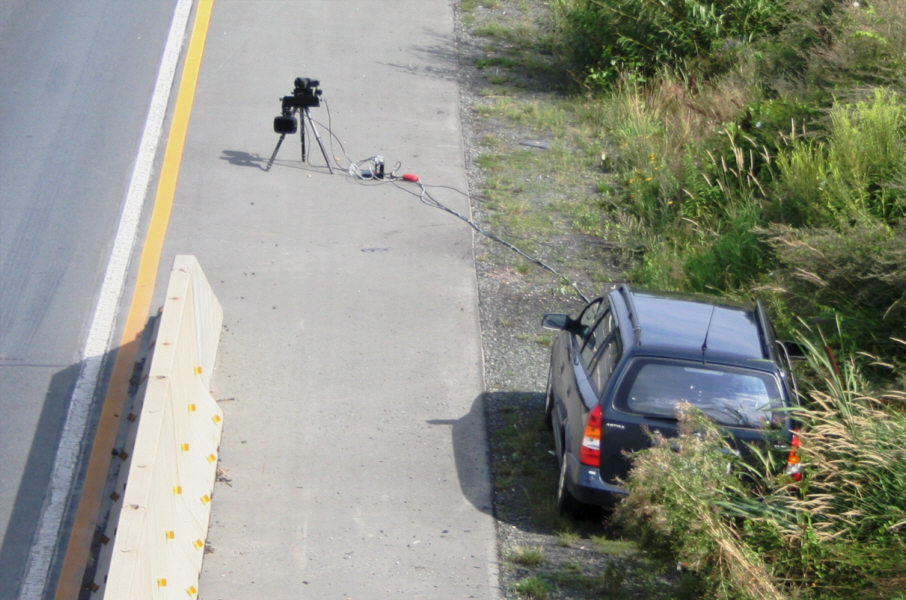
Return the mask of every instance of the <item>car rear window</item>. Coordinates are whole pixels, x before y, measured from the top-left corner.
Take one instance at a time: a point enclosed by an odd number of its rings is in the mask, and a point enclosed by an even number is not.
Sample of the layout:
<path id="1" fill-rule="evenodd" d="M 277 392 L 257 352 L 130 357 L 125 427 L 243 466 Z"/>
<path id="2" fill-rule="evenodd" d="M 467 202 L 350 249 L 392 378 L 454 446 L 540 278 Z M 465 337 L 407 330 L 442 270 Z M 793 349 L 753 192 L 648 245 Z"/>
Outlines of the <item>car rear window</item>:
<path id="1" fill-rule="evenodd" d="M 638 359 L 629 369 L 616 399 L 617 408 L 625 411 L 657 417 L 675 418 L 678 403 L 687 402 L 696 406 L 716 422 L 729 426 L 758 428 L 778 421 L 780 416 L 775 411 L 783 405 L 778 380 L 769 373 L 725 366 L 654 359 Z"/>

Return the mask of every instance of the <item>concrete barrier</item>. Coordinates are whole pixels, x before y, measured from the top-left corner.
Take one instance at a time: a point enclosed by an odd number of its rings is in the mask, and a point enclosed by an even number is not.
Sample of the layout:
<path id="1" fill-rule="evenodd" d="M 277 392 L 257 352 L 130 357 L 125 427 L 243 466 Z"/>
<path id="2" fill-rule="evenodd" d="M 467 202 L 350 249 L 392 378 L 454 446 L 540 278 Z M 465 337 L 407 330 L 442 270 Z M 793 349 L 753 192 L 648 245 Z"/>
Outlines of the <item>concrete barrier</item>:
<path id="1" fill-rule="evenodd" d="M 134 433 L 134 446 L 124 459 L 120 478 L 125 481 L 121 499 L 116 491 L 105 536 L 108 542 L 102 546 L 92 586 L 92 597 L 108 600 L 183 599 L 198 597 L 198 580 L 204 552 L 217 466 L 217 456 L 222 427 L 222 412 L 210 393 L 210 383 L 223 317 L 222 309 L 194 256 L 179 255 L 175 259 L 157 329 L 150 365 L 137 397 L 141 407 Z"/>

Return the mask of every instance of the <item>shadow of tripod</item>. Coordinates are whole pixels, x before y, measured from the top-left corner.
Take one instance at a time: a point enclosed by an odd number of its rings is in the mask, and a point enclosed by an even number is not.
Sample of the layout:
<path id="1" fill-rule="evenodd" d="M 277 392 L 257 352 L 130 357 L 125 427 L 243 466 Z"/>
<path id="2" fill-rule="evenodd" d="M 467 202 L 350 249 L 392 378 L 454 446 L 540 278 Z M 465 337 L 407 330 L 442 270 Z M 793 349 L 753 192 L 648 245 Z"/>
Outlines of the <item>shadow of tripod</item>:
<path id="1" fill-rule="evenodd" d="M 312 78 L 295 78 L 293 94 L 282 97 L 282 114 L 274 119 L 274 131 L 281 135 L 272 154 L 264 170 L 268 171 L 271 167 L 286 135 L 296 133 L 297 129 L 300 133 L 301 151 L 301 162 L 306 162 L 307 153 L 305 131 L 307 122 L 319 146 L 330 173 L 334 174 L 326 151 L 318 131 L 310 115 L 310 107 L 316 107 L 320 105 L 321 90 L 317 88 L 320 83 Z M 299 124 L 297 128 L 296 113 L 300 113 Z"/>

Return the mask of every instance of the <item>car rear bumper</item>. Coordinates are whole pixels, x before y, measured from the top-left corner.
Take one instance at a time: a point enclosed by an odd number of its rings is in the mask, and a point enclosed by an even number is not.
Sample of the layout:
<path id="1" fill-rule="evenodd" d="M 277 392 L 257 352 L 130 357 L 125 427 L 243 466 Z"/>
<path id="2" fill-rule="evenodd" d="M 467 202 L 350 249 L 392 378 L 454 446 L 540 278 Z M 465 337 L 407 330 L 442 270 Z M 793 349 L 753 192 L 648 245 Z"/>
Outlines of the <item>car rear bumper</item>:
<path id="1" fill-rule="evenodd" d="M 568 470 L 567 487 L 575 499 L 586 504 L 604 506 L 612 505 L 629 492 L 621 486 L 608 483 L 601 479 L 599 469 L 581 464 L 575 456 L 568 455 Z"/>

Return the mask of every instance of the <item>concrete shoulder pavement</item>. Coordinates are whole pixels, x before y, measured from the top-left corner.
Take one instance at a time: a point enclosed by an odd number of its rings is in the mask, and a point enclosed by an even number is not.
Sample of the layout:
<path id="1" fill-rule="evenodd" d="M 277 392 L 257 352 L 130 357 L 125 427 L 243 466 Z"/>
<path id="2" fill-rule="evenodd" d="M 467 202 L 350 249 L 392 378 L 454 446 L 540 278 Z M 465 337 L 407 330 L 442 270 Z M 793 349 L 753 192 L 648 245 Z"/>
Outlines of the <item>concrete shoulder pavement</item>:
<path id="1" fill-rule="evenodd" d="M 461 221 L 419 202 L 419 188 L 356 182 L 339 169 L 331 176 L 309 131 L 309 163 L 300 163 L 298 135 L 286 138 L 270 171 L 264 168 L 278 138 L 270 126 L 296 76 L 318 78 L 325 102 L 310 111 L 331 160 L 341 165 L 381 153 L 389 170 L 398 162 L 425 182 L 466 190 L 452 9 L 449 0 L 308 0 L 303 2 L 216 0 L 162 265 L 178 253 L 196 254 L 224 308 L 225 326 L 213 385 L 225 416 L 217 489 L 199 595 L 206 600 L 242 598 L 497 598 L 495 538 L 481 392 L 483 385 L 472 233 Z M 468 215 L 468 199 L 439 187 L 431 193 L 455 210 Z"/>

